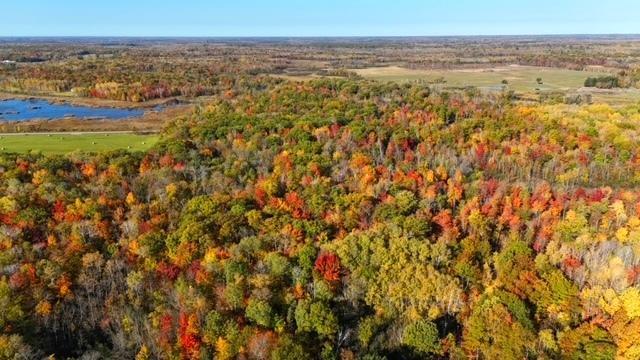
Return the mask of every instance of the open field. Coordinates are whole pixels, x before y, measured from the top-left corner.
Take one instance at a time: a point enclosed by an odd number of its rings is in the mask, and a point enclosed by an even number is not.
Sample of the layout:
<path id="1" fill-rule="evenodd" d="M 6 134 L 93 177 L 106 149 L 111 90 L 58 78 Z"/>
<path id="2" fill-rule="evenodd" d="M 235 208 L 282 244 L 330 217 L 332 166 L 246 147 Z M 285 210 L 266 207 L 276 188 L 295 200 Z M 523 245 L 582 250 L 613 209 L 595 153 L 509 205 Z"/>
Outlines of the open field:
<path id="1" fill-rule="evenodd" d="M 120 149 L 127 149 L 133 151 L 141 151 L 149 148 L 158 141 L 158 135 L 141 135 L 129 133 L 115 132 L 103 132 L 101 133 L 36 133 L 14 134 L 4 134 L 0 135 L 0 152 L 14 152 L 23 153 L 33 151 L 52 154 L 60 154 L 72 152 L 77 150 L 87 152 L 106 151 Z"/>
<path id="2" fill-rule="evenodd" d="M 631 105 L 640 102 L 640 89 L 631 88 L 629 89 L 614 89 L 610 90 L 590 88 L 580 88 L 577 93 L 582 94 L 590 94 L 592 97 L 592 101 L 596 103 L 607 103 L 613 105 Z"/>
<path id="3" fill-rule="evenodd" d="M 307 81 L 317 79 L 322 77 L 320 76 L 315 74 L 305 75 L 300 75 L 278 74 L 269 74 L 270 76 L 286 80 L 293 81 Z"/>
<path id="4" fill-rule="evenodd" d="M 432 70 L 409 69 L 396 66 L 384 67 L 377 67 L 353 70 L 363 77 L 383 81 L 403 82 L 421 80 L 432 82 L 442 82 L 446 86 L 456 87 L 473 86 L 481 88 L 499 89 L 503 87 L 502 81 L 506 79 L 508 88 L 517 91 L 526 92 L 538 90 L 543 91 L 576 89 L 582 87 L 586 78 L 592 76 L 602 76 L 603 72 L 581 71 L 563 69 L 513 65 L 509 66 L 480 69 Z M 542 78 L 542 84 L 537 83 L 537 78 Z"/>
<path id="5" fill-rule="evenodd" d="M 486 90 L 511 90 L 521 93 L 531 93 L 557 91 L 570 92 L 577 92 L 581 94 L 591 94 L 593 102 L 603 102 L 616 105 L 627 105 L 640 101 L 640 91 L 636 89 L 616 89 L 606 90 L 582 87 L 586 78 L 607 75 L 605 71 L 581 71 L 556 68 L 512 65 L 480 69 L 432 70 L 410 69 L 397 66 L 375 67 L 351 70 L 366 78 L 381 81 L 401 82 L 424 81 L 433 83 L 443 88 L 472 86 Z M 541 78 L 541 84 L 536 80 Z M 504 79 L 508 84 L 502 84 Z"/>

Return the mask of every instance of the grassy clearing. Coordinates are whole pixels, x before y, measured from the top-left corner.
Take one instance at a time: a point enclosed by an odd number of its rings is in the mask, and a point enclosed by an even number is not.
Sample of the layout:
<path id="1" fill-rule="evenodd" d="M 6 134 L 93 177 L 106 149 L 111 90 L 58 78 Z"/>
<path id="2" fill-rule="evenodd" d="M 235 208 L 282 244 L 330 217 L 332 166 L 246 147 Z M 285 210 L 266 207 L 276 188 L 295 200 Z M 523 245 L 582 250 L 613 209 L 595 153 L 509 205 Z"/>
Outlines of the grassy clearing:
<path id="1" fill-rule="evenodd" d="M 574 92 L 578 90 L 584 94 L 592 94 L 593 101 L 621 105 L 637 103 L 640 99 L 640 92 L 635 89 L 618 89 L 603 91 L 596 89 L 583 88 L 585 78 L 593 76 L 602 76 L 604 72 L 586 71 L 579 71 L 564 69 L 514 65 L 500 67 L 481 69 L 440 70 L 429 70 L 409 69 L 396 66 L 367 68 L 352 70 L 364 77 L 380 81 L 402 82 L 417 81 L 427 81 L 435 83 L 444 88 L 473 86 L 485 90 L 499 90 L 507 89 L 522 93 L 533 94 L 539 92 L 559 91 Z M 541 77 L 541 84 L 536 80 Z M 505 79 L 507 84 L 502 84 Z"/>
<path id="2" fill-rule="evenodd" d="M 322 78 L 319 76 L 314 74 L 306 75 L 297 75 L 277 74 L 269 74 L 270 76 L 283 79 L 285 80 L 294 81 L 307 81 L 315 79 Z"/>
<path id="3" fill-rule="evenodd" d="M 52 154 L 61 154 L 76 151 L 94 152 L 121 149 L 127 149 L 132 151 L 145 150 L 149 148 L 158 141 L 158 135 L 143 135 L 116 133 L 118 134 L 108 133 L 80 133 L 76 134 L 70 133 L 63 134 L 24 134 L 0 135 L 0 151 L 5 152 L 14 152 L 23 153 L 33 151 Z"/>
<path id="4" fill-rule="evenodd" d="M 360 69 L 352 70 L 364 77 L 382 81 L 388 81 L 403 82 L 420 80 L 433 81 L 440 79 L 447 81 L 442 85 L 456 87 L 473 86 L 481 88 L 502 88 L 502 81 L 507 80 L 509 89 L 525 92 L 538 90 L 543 91 L 576 89 L 582 87 L 586 78 L 590 76 L 597 76 L 603 74 L 598 72 L 581 71 L 525 66 L 510 66 L 482 69 L 438 70 L 424 70 L 408 69 L 395 66 L 388 67 Z M 541 84 L 537 83 L 537 78 L 543 79 Z"/>
<path id="5" fill-rule="evenodd" d="M 605 103 L 619 105 L 628 105 L 637 104 L 640 100 L 640 89 L 617 89 L 609 90 L 587 89 L 581 89 L 580 93 L 586 93 L 592 95 L 592 101 L 598 103 Z"/>

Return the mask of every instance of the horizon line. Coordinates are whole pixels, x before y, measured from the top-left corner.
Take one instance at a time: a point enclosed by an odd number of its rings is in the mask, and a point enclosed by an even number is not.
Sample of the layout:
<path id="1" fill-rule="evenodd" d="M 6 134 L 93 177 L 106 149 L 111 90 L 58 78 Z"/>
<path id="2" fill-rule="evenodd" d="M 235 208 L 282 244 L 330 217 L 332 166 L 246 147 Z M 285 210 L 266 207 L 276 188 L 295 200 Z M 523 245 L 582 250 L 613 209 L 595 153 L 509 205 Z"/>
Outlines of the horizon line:
<path id="1" fill-rule="evenodd" d="M 636 33 L 535 33 L 492 34 L 447 34 L 437 35 L 433 34 L 429 35 L 0 35 L 0 38 L 100 38 L 200 38 L 205 39 L 209 38 L 230 39 L 245 38 L 251 39 L 288 38 L 298 38 L 302 39 L 309 38 L 431 38 L 454 37 L 511 37 L 534 36 L 540 37 L 549 36 L 553 37 L 558 36 L 640 36 L 640 32 Z"/>

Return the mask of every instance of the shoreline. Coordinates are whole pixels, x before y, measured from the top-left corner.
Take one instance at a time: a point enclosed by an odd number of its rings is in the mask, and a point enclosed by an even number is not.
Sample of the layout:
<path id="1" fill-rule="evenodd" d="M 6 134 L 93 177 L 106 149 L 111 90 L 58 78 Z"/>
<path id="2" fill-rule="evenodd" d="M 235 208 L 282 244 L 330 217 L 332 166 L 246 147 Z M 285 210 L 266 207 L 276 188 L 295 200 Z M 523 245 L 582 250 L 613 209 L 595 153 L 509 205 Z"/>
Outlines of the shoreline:
<path id="1" fill-rule="evenodd" d="M 0 137 L 5 136 L 13 136 L 52 135 L 60 135 L 62 134 L 71 136 L 75 135 L 79 136 L 89 134 L 107 134 L 105 135 L 114 134 L 134 134 L 147 135 L 158 134 L 161 132 L 158 130 L 135 131 L 133 130 L 116 130 L 112 131 L 63 131 L 55 132 L 57 131 L 37 132 L 26 132 L 14 133 L 0 132 Z"/>
<path id="2" fill-rule="evenodd" d="M 77 131 L 84 132 L 107 131 L 159 131 L 168 120 L 185 115 L 192 111 L 195 105 L 194 103 L 179 103 L 181 104 L 167 106 L 162 109 L 157 111 L 152 108 L 146 109 L 141 116 L 119 119 L 91 118 L 66 117 L 57 119 L 37 118 L 19 121 L 15 120 L 4 120 L 0 121 L 0 133 L 7 133 L 52 132 L 56 133 Z M 37 97 L 23 95 L 20 97 L 12 97 L 15 99 L 41 98 Z M 95 106 L 105 107 L 105 104 L 95 104 Z M 3 94 L 0 94 L 0 102 L 3 98 Z"/>
<path id="3" fill-rule="evenodd" d="M 79 106 L 94 107 L 116 108 L 123 109 L 152 109 L 158 106 L 174 106 L 187 104 L 191 103 L 185 99 L 175 97 L 160 99 L 155 99 L 143 102 L 132 102 L 116 100 L 81 97 L 60 95 L 42 94 L 35 94 L 13 93 L 4 91 L 0 91 L 0 101 L 9 100 L 27 100 L 34 99 L 47 101 L 53 104 L 60 104 L 60 103 Z"/>

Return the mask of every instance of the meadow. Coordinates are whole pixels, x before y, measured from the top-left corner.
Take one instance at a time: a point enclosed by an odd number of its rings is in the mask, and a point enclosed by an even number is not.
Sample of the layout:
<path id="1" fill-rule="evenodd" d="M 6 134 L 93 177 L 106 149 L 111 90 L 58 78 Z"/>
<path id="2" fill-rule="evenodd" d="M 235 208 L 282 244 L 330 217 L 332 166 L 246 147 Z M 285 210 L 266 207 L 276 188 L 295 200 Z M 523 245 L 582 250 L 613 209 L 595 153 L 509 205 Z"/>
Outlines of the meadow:
<path id="1" fill-rule="evenodd" d="M 627 105 L 640 102 L 640 91 L 636 89 L 606 89 L 586 88 L 582 85 L 587 77 L 598 77 L 607 73 L 603 71 L 580 71 L 560 68 L 514 65 L 474 69 L 442 69 L 438 70 L 416 69 L 411 69 L 398 66 L 374 67 L 350 70 L 365 78 L 385 82 L 396 82 L 403 83 L 424 81 L 440 88 L 453 88 L 476 87 L 482 90 L 493 91 L 511 90 L 523 94 L 533 94 L 557 92 L 582 94 L 581 95 L 589 94 L 593 102 L 617 105 Z"/>
<path id="2" fill-rule="evenodd" d="M 94 133 L 34 134 L 24 133 L 26 134 L 8 134 L 0 135 L 0 152 L 25 153 L 34 151 L 46 154 L 60 154 L 69 153 L 74 151 L 93 152 L 105 151 L 121 149 L 126 149 L 132 151 L 143 151 L 148 149 L 159 140 L 157 135 L 141 135 L 129 133 Z"/>
<path id="3" fill-rule="evenodd" d="M 500 89 L 504 86 L 512 90 L 526 92 L 538 90 L 543 91 L 576 89 L 582 87 L 587 77 L 603 75 L 599 72 L 589 71 L 579 71 L 566 69 L 513 65 L 479 69 L 434 70 L 410 69 L 396 66 L 355 69 L 353 71 L 366 78 L 382 81 L 405 82 L 422 80 L 442 84 L 449 87 L 461 87 L 472 86 L 490 89 Z M 507 83 L 503 84 L 504 79 Z M 537 82 L 539 77 L 541 81 Z"/>

